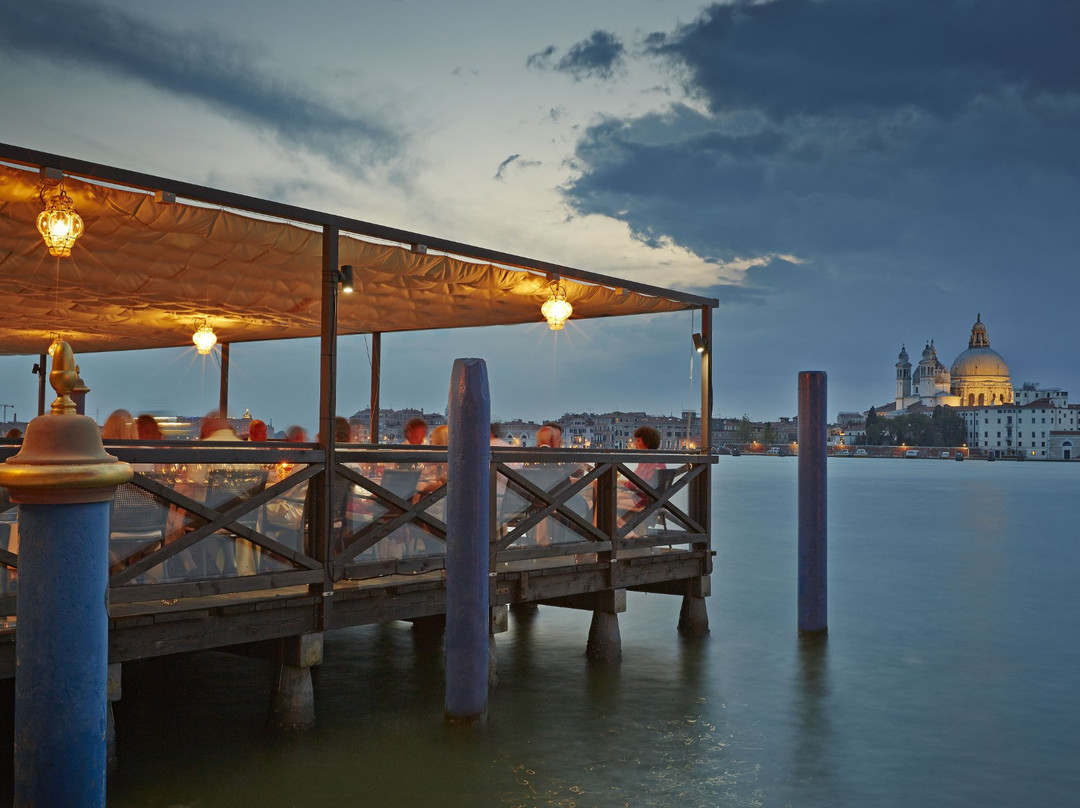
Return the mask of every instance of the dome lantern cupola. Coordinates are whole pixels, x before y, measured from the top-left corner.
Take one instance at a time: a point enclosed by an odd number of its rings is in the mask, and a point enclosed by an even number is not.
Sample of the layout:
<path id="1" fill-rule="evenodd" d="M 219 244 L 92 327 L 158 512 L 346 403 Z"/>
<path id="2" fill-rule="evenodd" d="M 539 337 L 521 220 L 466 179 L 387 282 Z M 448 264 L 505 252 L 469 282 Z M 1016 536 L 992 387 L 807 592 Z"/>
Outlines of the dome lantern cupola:
<path id="1" fill-rule="evenodd" d="M 969 340 L 969 348 L 989 348 L 989 342 L 987 332 L 985 327 L 981 322 L 981 313 L 978 313 L 976 322 L 973 326 Z"/>

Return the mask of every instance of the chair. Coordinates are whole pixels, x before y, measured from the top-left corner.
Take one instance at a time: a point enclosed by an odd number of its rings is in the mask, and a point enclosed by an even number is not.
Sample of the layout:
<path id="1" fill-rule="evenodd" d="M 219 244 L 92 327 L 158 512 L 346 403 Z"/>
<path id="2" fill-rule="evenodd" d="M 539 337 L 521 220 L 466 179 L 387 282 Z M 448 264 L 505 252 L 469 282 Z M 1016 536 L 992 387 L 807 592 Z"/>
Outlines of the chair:
<path id="1" fill-rule="evenodd" d="M 688 465 L 682 465 L 674 468 L 666 468 L 658 469 L 656 473 L 656 481 L 654 487 L 659 494 L 664 494 L 679 476 L 688 471 Z M 666 506 L 658 509 L 653 516 L 654 521 L 652 525 L 639 525 L 630 533 L 629 537 L 641 536 L 639 530 L 644 529 L 648 531 L 658 530 L 667 531 L 667 514 Z M 652 502 L 641 505 L 636 505 L 627 509 L 620 517 L 620 524 L 625 523 L 633 516 L 652 506 Z"/>
<path id="2" fill-rule="evenodd" d="M 669 489 L 676 478 L 686 470 L 684 466 L 683 467 L 667 468 L 658 470 L 656 487 L 659 493 L 663 494 Z M 667 515 L 666 508 L 661 508 L 656 515 L 656 526 L 661 530 L 667 530 Z"/>
<path id="3" fill-rule="evenodd" d="M 509 480 L 499 508 L 499 520 L 503 534 L 510 532 L 516 524 L 526 519 L 534 512 L 546 506 L 545 502 L 515 487 L 513 482 Z M 538 488 L 553 496 L 571 484 L 569 467 L 562 464 L 550 464 L 541 466 L 526 467 L 515 470 L 517 474 L 524 478 Z M 550 527 L 542 522 L 515 543 L 515 546 L 537 543 L 542 536 L 548 544 L 552 538 Z"/>
<path id="4" fill-rule="evenodd" d="M 384 469 L 379 485 L 406 502 L 411 502 L 416 492 L 421 474 L 420 469 Z M 388 536 L 387 540 L 400 532 L 406 548 L 411 547 L 416 552 L 419 540 L 415 535 L 414 529 L 410 525 L 405 525 Z M 387 521 L 397 515 L 388 511 L 381 516 L 381 521 Z"/>
<path id="5" fill-rule="evenodd" d="M 110 565 L 117 565 L 148 546 L 163 541 L 169 511 L 151 493 L 129 482 L 117 487 L 110 509 Z"/>
<path id="6" fill-rule="evenodd" d="M 218 512 L 223 513 L 243 504 L 264 490 L 268 476 L 267 469 L 212 469 L 208 476 L 205 504 Z M 216 571 L 222 575 L 243 574 L 254 574 L 257 564 L 256 549 L 248 541 L 229 537 L 220 531 L 199 543 L 204 546 L 207 571 Z M 236 521 L 253 527 L 257 514 L 247 514 Z"/>

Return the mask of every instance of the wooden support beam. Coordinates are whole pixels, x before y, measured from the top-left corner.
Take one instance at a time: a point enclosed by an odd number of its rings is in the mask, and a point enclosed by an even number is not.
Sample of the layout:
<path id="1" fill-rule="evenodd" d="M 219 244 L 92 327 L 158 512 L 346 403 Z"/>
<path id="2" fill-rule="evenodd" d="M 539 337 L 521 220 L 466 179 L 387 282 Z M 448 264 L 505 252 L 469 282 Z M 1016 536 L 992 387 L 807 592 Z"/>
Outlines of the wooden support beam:
<path id="1" fill-rule="evenodd" d="M 545 605 L 615 614 L 626 611 L 626 589 L 616 589 L 552 598 L 539 601 L 540 605 Z"/>

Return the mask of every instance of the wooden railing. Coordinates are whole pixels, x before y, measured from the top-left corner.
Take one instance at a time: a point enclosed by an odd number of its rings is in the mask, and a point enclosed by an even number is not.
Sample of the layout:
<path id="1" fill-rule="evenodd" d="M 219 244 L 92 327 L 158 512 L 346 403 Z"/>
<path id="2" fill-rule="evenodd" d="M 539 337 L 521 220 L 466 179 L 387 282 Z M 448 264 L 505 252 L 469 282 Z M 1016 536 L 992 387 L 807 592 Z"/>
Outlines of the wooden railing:
<path id="1" fill-rule="evenodd" d="M 445 567 L 446 453 L 445 449 L 338 445 L 333 475 L 327 475 L 324 453 L 312 444 L 176 442 L 109 442 L 106 450 L 137 469 L 126 497 L 145 509 L 147 518 L 128 531 L 114 504 L 109 597 L 113 603 L 190 597 L 304 585 L 323 592 L 335 582 L 433 570 Z M 709 550 L 709 457 L 695 454 L 496 448 L 492 450 L 489 542 L 492 572 L 529 559 L 572 565 L 583 560 L 610 559 L 652 547 Z M 13 613 L 17 551 L 0 540 L 0 615 Z M 312 518 L 320 496 L 329 498 L 331 519 L 319 534 L 320 519 Z M 668 466 L 655 478 L 645 479 L 634 470 L 641 461 Z M 18 444 L 0 445 L 0 461 L 18 451 Z M 10 509 L 0 496 L 0 519 Z M 227 484 L 240 481 L 248 488 L 233 490 Z"/>

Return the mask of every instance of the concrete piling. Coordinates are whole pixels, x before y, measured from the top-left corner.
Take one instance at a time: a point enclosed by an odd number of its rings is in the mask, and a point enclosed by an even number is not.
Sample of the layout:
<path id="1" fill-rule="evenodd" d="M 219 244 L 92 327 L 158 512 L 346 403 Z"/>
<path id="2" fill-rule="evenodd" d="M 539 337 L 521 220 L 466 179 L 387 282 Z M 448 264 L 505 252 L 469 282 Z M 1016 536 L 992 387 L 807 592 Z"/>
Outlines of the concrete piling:
<path id="1" fill-rule="evenodd" d="M 312 667 L 321 663 L 323 656 L 323 636 L 320 631 L 308 634 L 285 638 L 282 642 L 282 656 L 277 677 L 272 690 L 269 723 L 273 729 L 284 731 L 302 731 L 312 729 L 315 725 L 315 703 L 311 672 Z"/>
<path id="2" fill-rule="evenodd" d="M 593 611 L 587 644 L 586 655 L 589 661 L 596 664 L 616 664 L 621 658 L 621 637 L 618 619 L 618 613 L 626 611 L 626 590 L 619 589 L 606 592 L 596 593 L 596 607 Z"/>

